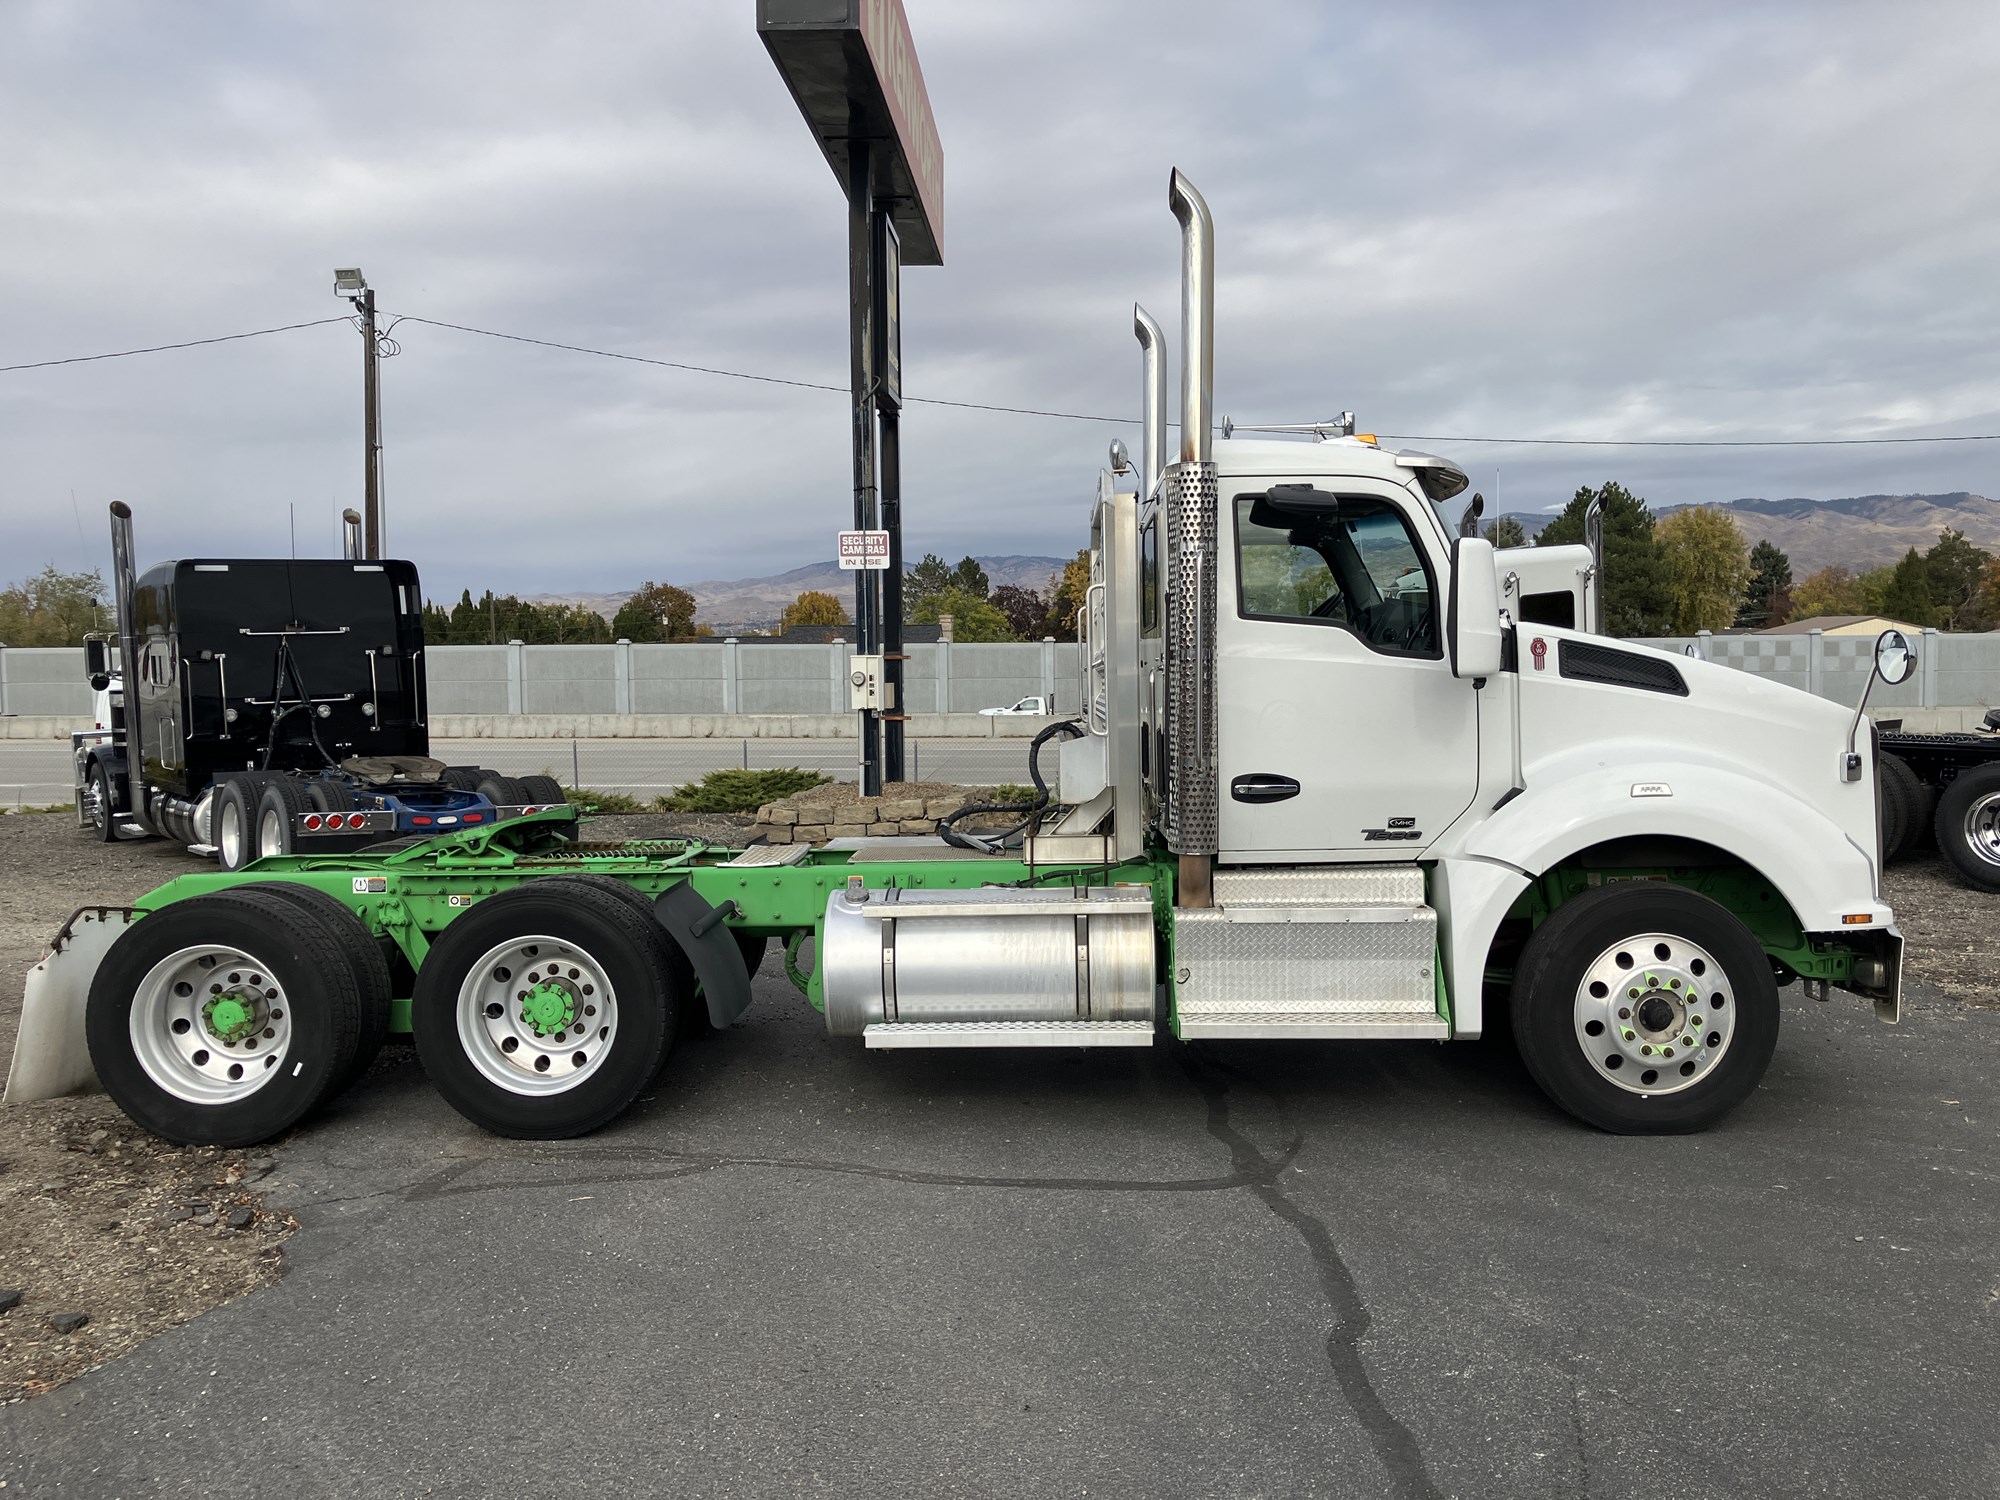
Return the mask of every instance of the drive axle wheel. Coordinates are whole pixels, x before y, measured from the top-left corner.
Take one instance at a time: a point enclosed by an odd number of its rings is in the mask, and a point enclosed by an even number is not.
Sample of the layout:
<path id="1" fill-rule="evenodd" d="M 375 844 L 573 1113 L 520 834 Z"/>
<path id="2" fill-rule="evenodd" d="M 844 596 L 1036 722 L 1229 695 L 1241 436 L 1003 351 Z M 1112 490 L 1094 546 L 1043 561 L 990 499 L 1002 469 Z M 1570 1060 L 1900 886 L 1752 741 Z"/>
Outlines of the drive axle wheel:
<path id="1" fill-rule="evenodd" d="M 1935 817 L 1935 831 L 1940 851 L 1966 882 L 1989 891 L 2000 891 L 2000 764 L 1961 771 L 1939 796 Z"/>
<path id="2" fill-rule="evenodd" d="M 315 912 L 250 890 L 177 901 L 134 924 L 109 950 L 92 983 L 84 1023 L 92 1062 L 112 1099 L 139 1125 L 179 1144 L 243 1146 L 280 1134 L 345 1082 L 360 1039 L 362 995 L 340 940 Z"/>
<path id="3" fill-rule="evenodd" d="M 414 1039 L 427 1072 L 449 1103 L 468 1119 L 498 1134 L 531 1139 L 563 1138 L 594 1130 L 622 1113 L 652 1080 L 671 1042 L 677 1009 L 686 997 L 668 964 L 650 913 L 585 881 L 550 879 L 490 897 L 448 925 L 419 970 L 412 1016 Z"/>
<path id="4" fill-rule="evenodd" d="M 1513 1029 L 1524 1061 L 1539 1085 L 1560 1106 L 1591 1124 L 1619 1133 L 1677 1133 L 1701 1130 L 1724 1116 L 1754 1090 L 1774 1051 L 1778 1026 L 1778 998 L 1769 963 L 1753 937 L 1730 912 L 1707 898 L 1678 887 L 1634 880 L 1590 891 L 1559 908 L 1534 934 L 1523 953 L 1513 996 Z"/>

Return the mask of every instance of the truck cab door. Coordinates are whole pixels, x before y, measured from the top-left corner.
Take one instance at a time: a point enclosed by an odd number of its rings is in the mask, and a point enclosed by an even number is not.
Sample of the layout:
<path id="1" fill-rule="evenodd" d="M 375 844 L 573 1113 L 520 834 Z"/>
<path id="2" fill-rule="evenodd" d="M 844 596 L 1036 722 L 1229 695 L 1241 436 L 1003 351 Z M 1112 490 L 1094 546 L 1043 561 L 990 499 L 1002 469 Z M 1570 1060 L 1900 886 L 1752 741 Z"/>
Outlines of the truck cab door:
<path id="1" fill-rule="evenodd" d="M 1219 848 L 1221 860 L 1305 862 L 1362 858 L 1410 859 L 1471 805 L 1479 776 L 1477 699 L 1473 683 L 1454 678 L 1445 651 L 1446 556 L 1431 517 L 1411 493 L 1380 481 L 1323 479 L 1274 491 L 1261 479 L 1223 481 L 1220 519 L 1216 678 Z"/>

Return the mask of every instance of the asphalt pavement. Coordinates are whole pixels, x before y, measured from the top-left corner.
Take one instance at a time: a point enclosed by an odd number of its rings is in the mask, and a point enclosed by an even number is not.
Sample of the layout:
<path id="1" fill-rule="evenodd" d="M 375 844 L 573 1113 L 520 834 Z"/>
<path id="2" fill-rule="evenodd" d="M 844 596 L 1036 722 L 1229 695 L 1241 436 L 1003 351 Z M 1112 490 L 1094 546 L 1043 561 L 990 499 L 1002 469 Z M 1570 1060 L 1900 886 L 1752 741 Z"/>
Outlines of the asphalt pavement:
<path id="1" fill-rule="evenodd" d="M 1209 1496 L 1990 1496 L 2000 1490 L 2000 1192 L 1999 1015 L 1920 993 L 1901 1028 L 1882 1027 L 1856 1002 L 1787 1000 L 1781 1051 L 1764 1087 L 1724 1127 L 1695 1138 L 1617 1138 L 1582 1128 L 1543 1103 L 1506 1047 L 1488 1043 L 1206 1044 L 1092 1052 L 864 1052 L 767 973 L 742 1026 L 676 1052 L 652 1095 L 614 1128 L 574 1143 L 522 1144 L 480 1134 L 442 1104 L 405 1048 L 281 1150 L 271 1196 L 301 1219 L 279 1284 L 219 1309 L 50 1395 L 0 1412 L 0 1472 L 8 1496 L 976 1495 Z"/>
<path id="2" fill-rule="evenodd" d="M 435 740 L 431 753 L 451 764 L 484 766 L 511 775 L 549 773 L 567 784 L 650 799 L 717 769 L 797 767 L 822 771 L 840 781 L 857 779 L 857 742 L 838 739 L 530 739 Z M 978 785 L 1027 782 L 1028 739 L 930 738 L 909 741 L 905 756 L 907 777 Z M 68 744 L 50 741 L 0 741 L 0 809 L 69 803 L 74 793 Z"/>

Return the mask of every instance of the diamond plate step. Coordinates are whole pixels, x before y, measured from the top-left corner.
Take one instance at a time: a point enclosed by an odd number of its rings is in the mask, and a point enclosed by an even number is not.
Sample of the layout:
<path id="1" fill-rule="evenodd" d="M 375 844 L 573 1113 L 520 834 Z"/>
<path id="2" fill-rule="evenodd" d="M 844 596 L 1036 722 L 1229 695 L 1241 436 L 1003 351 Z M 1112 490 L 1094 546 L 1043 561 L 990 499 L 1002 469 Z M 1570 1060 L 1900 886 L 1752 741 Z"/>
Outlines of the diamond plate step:
<path id="1" fill-rule="evenodd" d="M 882 1048 L 1151 1046 L 1155 1037 L 1151 1021 L 1096 1022 L 1064 1020 L 961 1023 L 935 1022 L 872 1023 L 863 1030 L 866 1048 Z"/>
<path id="2" fill-rule="evenodd" d="M 1240 1011 L 1191 1015 L 1182 1010 L 1177 1031 L 1182 1039 L 1447 1039 L 1449 1024 L 1438 1014 L 1421 1015 L 1400 1011 L 1354 1011 L 1333 1015 L 1322 1012 L 1278 1011 Z"/>
<path id="3" fill-rule="evenodd" d="M 1306 908 L 1295 906 L 1181 910 L 1175 913 L 1176 1007 L 1183 1021 L 1227 1018 L 1239 1014 L 1289 1014 L 1333 1021 L 1347 1014 L 1399 1013 L 1421 1020 L 1436 1015 L 1436 912 L 1419 906 Z"/>
<path id="4" fill-rule="evenodd" d="M 1415 865 L 1368 866 L 1242 867 L 1215 871 L 1213 879 L 1215 905 L 1226 908 L 1253 906 L 1309 907 L 1378 906 L 1423 906 L 1426 895 L 1423 871 Z"/>

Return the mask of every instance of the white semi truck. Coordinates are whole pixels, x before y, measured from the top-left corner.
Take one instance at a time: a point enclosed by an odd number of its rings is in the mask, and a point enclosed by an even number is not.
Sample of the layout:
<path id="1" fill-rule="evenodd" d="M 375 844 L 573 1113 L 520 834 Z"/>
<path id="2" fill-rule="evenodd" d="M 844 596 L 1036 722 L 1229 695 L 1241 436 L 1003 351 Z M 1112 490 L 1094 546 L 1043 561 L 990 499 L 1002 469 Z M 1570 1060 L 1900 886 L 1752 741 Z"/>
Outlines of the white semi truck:
<path id="1" fill-rule="evenodd" d="M 1213 256 L 1209 212 L 1193 185 L 1175 173 L 1169 199 L 1183 230 L 1183 336 L 1178 456 L 1170 461 L 1162 338 L 1143 310 L 1144 432 L 1137 460 L 1100 476 L 1083 635 L 1083 712 L 1061 754 L 1056 796 L 993 854 L 926 839 L 844 840 L 826 848 L 566 843 L 564 809 L 387 853 L 263 858 L 239 873 L 184 876 L 129 908 L 78 913 L 32 982 L 14 1085 L 24 1095 L 98 1076 L 139 1123 L 177 1140 L 248 1141 L 285 1129 L 346 1081 L 388 1030 L 411 1029 L 431 1079 L 465 1115 L 498 1132 L 547 1138 L 594 1129 L 638 1097 L 681 1031 L 737 1019 L 769 938 L 831 1034 L 875 1047 L 1152 1046 L 1165 1037 L 1246 1045 L 1467 1039 L 1508 1027 L 1536 1081 L 1570 1113 L 1609 1131 L 1695 1131 L 1749 1096 L 1774 1053 L 1783 983 L 1854 992 L 1896 1019 L 1903 943 L 1881 893 L 1874 760 L 1864 716 L 1755 677 L 1593 634 L 1597 575 L 1587 548 L 1498 554 L 1440 511 L 1466 481 L 1448 460 L 1386 449 L 1348 424 L 1212 439 Z M 1908 667 L 1891 642 L 1881 660 L 1890 677 Z"/>

